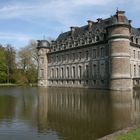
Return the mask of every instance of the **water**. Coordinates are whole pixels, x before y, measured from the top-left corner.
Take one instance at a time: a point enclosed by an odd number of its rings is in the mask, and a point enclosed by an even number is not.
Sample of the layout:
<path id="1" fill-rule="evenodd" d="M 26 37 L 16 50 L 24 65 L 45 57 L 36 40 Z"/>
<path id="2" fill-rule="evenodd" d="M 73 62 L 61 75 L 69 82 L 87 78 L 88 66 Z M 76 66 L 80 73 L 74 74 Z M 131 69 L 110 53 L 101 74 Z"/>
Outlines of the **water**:
<path id="1" fill-rule="evenodd" d="M 0 88 L 0 140 L 51 140 L 94 140 L 101 137 L 131 125 L 140 123 L 140 95 L 139 91 L 127 92 L 104 91 L 100 90 L 83 89 L 61 88 L 19 88 Z"/>

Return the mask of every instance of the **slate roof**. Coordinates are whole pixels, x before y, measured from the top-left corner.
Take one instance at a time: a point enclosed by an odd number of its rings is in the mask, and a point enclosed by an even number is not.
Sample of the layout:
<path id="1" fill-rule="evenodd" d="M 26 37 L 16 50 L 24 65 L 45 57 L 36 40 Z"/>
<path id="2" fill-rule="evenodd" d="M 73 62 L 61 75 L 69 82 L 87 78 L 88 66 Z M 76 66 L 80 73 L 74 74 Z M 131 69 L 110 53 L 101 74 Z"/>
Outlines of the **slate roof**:
<path id="1" fill-rule="evenodd" d="M 104 19 L 96 19 L 98 20 L 97 22 L 93 22 L 93 26 L 91 31 L 89 31 L 93 33 L 91 34 L 95 34 L 95 35 L 99 33 L 97 32 L 104 33 L 106 32 L 106 28 L 108 25 L 117 24 L 118 20 L 117 22 L 117 15 L 113 15 L 115 16 L 111 16 L 110 18 Z M 84 36 L 84 35 L 89 33 L 88 27 L 90 26 L 86 25 L 85 26 L 79 27 L 75 27 L 75 32 L 74 30 L 73 38 L 76 38 L 82 36 L 80 37 Z M 66 40 L 71 37 L 72 37 L 71 32 L 71 30 L 60 34 L 56 40 L 57 41 Z M 132 27 L 131 30 L 131 34 L 133 35 L 140 36 L 140 28 L 139 30 L 136 28 Z M 127 17 L 125 17 L 125 22 L 124 20 L 125 24 L 131 25 L 130 24 L 130 20 L 127 19 Z M 123 10 L 122 12 L 124 12 Z"/>
<path id="2" fill-rule="evenodd" d="M 139 29 L 132 27 L 131 28 L 131 35 L 133 35 L 140 36 L 140 29 Z"/>

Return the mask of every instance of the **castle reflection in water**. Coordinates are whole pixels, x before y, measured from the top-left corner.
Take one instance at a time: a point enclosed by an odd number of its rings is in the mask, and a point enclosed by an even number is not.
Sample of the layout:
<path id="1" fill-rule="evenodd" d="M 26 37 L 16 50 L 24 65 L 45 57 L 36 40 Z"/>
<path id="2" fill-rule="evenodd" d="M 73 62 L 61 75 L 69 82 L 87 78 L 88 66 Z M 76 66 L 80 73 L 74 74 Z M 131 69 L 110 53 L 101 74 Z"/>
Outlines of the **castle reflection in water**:
<path id="1" fill-rule="evenodd" d="M 39 134 L 47 135 L 50 132 L 54 133 L 58 138 L 59 140 L 93 140 L 111 133 L 131 125 L 140 123 L 140 91 L 136 91 L 138 90 L 124 92 L 114 91 L 86 89 L 58 88 L 39 88 L 23 89 L 18 91 L 13 88 L 9 90 L 6 94 L 2 94 L 3 90 L 0 90 L 0 129 L 3 122 L 7 119 L 14 120 L 18 120 L 26 122 L 30 128 L 36 129 Z M 15 95 L 15 91 L 19 93 Z"/>
<path id="2" fill-rule="evenodd" d="M 38 119 L 38 129 L 43 132 L 48 131 L 46 128 L 50 129 L 58 133 L 59 136 L 67 139 L 68 140 L 78 140 L 76 139 L 84 140 L 88 140 L 95 139 L 131 125 L 140 123 L 140 91 L 129 91 L 125 92 L 113 91 L 104 91 L 98 90 L 82 89 L 60 88 L 49 88 L 47 89 L 40 89 L 39 99 L 38 101 L 39 113 L 40 119 Z"/>

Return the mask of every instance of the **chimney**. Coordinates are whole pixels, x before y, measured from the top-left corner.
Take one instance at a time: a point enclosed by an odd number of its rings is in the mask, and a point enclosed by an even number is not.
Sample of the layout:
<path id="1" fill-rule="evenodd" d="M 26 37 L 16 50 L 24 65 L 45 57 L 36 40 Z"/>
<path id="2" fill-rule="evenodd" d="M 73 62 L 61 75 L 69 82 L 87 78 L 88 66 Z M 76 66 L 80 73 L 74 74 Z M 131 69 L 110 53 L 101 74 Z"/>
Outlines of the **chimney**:
<path id="1" fill-rule="evenodd" d="M 119 23 L 124 23 L 125 21 L 125 14 L 124 16 L 125 12 L 126 11 L 119 11 L 118 8 L 116 12 L 117 18 Z"/>
<path id="2" fill-rule="evenodd" d="M 91 31 L 92 31 L 93 25 L 94 22 L 90 20 L 86 21 L 88 22 L 88 30 Z"/>
<path id="3" fill-rule="evenodd" d="M 72 27 L 74 26 L 70 27 L 71 31 L 71 36 L 74 37 L 74 33 L 75 33 L 77 27 Z"/>

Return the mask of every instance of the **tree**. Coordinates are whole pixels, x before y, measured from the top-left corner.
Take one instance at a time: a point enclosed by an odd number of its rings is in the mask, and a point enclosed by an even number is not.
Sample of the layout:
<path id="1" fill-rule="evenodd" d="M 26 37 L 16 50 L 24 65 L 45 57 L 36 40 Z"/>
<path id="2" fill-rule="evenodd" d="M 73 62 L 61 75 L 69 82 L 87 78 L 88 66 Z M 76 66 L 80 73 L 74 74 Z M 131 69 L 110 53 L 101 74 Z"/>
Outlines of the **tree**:
<path id="1" fill-rule="evenodd" d="M 0 83 L 5 83 L 7 78 L 7 70 L 6 61 L 5 52 L 5 48 L 0 45 Z"/>
<path id="2" fill-rule="evenodd" d="M 7 83 L 11 83 L 12 82 L 13 84 L 14 80 L 13 75 L 15 71 L 16 67 L 16 52 L 14 48 L 14 47 L 11 46 L 11 44 L 7 44 L 5 50 L 6 61 L 7 71 Z"/>
<path id="3" fill-rule="evenodd" d="M 37 81 L 37 68 L 38 60 L 36 46 L 37 45 L 35 41 L 30 41 L 28 45 L 21 49 L 20 50 L 18 53 L 18 69 L 21 69 L 22 73 L 23 71 L 25 76 L 26 76 L 28 83 L 36 83 Z"/>

